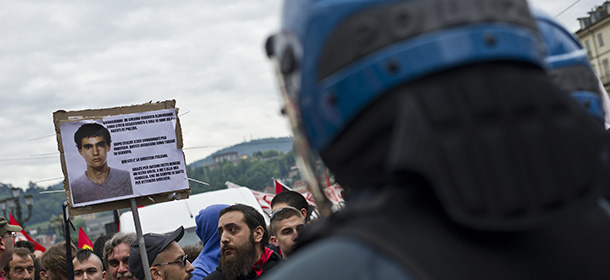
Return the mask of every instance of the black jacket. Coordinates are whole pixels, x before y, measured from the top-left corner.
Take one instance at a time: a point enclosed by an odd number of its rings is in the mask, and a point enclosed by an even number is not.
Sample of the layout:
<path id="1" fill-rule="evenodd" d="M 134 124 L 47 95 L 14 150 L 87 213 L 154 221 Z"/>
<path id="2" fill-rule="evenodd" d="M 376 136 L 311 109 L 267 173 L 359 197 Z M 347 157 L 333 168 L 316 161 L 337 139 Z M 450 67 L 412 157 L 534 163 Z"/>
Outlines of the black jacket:
<path id="1" fill-rule="evenodd" d="M 282 258 L 275 252 L 273 252 L 269 259 L 263 264 L 261 277 L 262 276 L 269 271 L 273 269 L 276 265 L 282 261 Z M 211 273 L 204 278 L 204 280 L 226 280 L 221 270 L 219 265 L 216 270 Z M 251 270 L 248 276 L 239 278 L 239 280 L 249 280 L 257 278 L 255 271 Z"/>
<path id="2" fill-rule="evenodd" d="M 294 253 L 286 263 L 265 276 L 265 280 L 347 279 L 352 280 L 403 279 L 570 279 L 609 279 L 610 271 L 607 261 L 610 257 L 610 220 L 602 205 L 593 204 L 556 222 L 542 225 L 537 229 L 517 231 L 491 232 L 473 230 L 452 222 L 428 188 L 426 194 L 414 192 L 414 186 L 399 188 L 390 188 L 378 191 L 379 195 L 363 204 L 348 204 L 347 208 L 324 220 L 309 225 L 299 236 L 299 243 Z"/>

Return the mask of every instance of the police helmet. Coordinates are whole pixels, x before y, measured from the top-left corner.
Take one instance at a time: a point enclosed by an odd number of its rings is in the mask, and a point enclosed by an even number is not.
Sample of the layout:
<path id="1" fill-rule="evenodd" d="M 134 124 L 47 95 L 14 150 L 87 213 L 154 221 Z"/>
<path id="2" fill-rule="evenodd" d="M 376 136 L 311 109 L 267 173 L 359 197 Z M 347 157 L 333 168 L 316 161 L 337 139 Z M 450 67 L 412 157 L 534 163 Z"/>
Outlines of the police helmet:
<path id="1" fill-rule="evenodd" d="M 599 156 L 602 146 L 601 132 L 584 109 L 551 82 L 547 75 L 544 49 L 538 29 L 525 0 L 288 0 L 284 3 L 280 31 L 267 40 L 266 51 L 274 65 L 284 101 L 283 112 L 289 117 L 295 136 L 295 147 L 308 173 L 314 173 L 318 153 L 346 190 L 395 183 L 405 178 L 420 178 L 427 181 L 450 218 L 463 225 L 482 230 L 516 230 L 531 227 L 587 204 L 600 192 L 602 167 Z M 554 192 L 555 187 L 563 190 L 561 196 Z M 557 160 L 563 154 L 571 160 Z M 318 183 L 310 182 L 313 192 Z"/>
<path id="2" fill-rule="evenodd" d="M 583 106 L 594 116 L 603 123 L 605 119 L 605 114 L 603 106 L 603 94 L 601 84 L 592 67 L 588 59 L 586 52 L 580 43 L 574 36 L 555 20 L 543 12 L 535 9 L 532 10 L 543 39 L 546 49 L 547 57 L 545 59 L 549 67 L 550 73 L 553 79 L 559 87 L 567 91 Z"/>

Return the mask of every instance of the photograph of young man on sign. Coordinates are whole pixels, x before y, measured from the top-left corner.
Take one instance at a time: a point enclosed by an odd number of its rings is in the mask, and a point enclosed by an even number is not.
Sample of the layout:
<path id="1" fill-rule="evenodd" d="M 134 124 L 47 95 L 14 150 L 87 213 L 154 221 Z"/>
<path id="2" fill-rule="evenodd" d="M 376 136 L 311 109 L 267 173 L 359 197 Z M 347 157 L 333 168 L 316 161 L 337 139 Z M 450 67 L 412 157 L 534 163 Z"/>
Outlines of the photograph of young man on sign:
<path id="1" fill-rule="evenodd" d="M 74 174 L 79 177 L 70 182 L 71 191 L 74 204 L 130 195 L 134 193 L 133 192 L 130 175 L 128 171 L 118 169 L 110 167 L 107 160 L 108 154 L 111 153 L 111 137 L 109 131 L 102 125 L 95 123 L 89 123 L 81 125 L 74 134 L 74 141 L 79 153 L 86 162 L 86 170 L 81 174 Z"/>

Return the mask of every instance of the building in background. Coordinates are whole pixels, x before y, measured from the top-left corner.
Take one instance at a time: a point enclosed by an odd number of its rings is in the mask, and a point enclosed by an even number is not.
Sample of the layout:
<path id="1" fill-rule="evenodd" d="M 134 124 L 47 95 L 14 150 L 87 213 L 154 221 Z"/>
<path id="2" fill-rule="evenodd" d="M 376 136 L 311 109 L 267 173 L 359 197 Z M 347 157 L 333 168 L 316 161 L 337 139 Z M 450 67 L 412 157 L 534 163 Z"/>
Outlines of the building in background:
<path id="1" fill-rule="evenodd" d="M 217 165 L 227 161 L 229 162 L 236 163 L 240 160 L 239 153 L 234 151 L 230 151 L 232 152 L 221 153 L 223 154 L 218 154 L 213 156 L 214 164 Z"/>
<path id="2" fill-rule="evenodd" d="M 113 215 L 99 215 L 92 219 L 87 220 L 86 225 L 86 234 L 90 237 L 93 242 L 100 236 L 106 234 L 117 233 L 117 227 Z"/>
<path id="3" fill-rule="evenodd" d="M 587 17 L 578 18 L 580 25 L 580 29 L 576 31 L 576 35 L 586 50 L 589 59 L 595 72 L 600 78 L 606 90 L 609 91 L 610 87 L 610 1 L 605 1 L 602 5 L 595 7 L 589 12 Z"/>

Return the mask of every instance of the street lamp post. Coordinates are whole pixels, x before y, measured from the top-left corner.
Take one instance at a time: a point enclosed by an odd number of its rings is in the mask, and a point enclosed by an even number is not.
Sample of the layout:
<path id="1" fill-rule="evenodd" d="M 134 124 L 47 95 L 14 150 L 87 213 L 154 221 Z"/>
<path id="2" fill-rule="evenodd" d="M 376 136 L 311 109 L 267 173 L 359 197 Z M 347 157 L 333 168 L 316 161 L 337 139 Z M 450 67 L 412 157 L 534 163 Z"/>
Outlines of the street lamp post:
<path id="1" fill-rule="evenodd" d="M 64 235 L 64 231 L 63 214 L 60 214 L 60 216 L 50 220 L 49 223 L 53 230 L 53 234 L 55 235 L 55 239 L 56 241 L 61 239 L 61 235 L 62 237 Z"/>
<path id="2" fill-rule="evenodd" d="M 17 222 L 23 227 L 24 225 L 31 217 L 33 205 L 33 195 L 24 195 L 24 202 L 27 207 L 28 211 L 27 217 L 23 218 L 23 213 L 21 208 L 21 204 L 20 200 L 21 196 L 21 190 L 18 188 L 12 188 L 12 192 L 13 198 L 8 198 L 4 201 L 0 201 L 0 209 L 2 209 L 6 217 L 6 211 L 8 207 L 9 213 L 15 213 Z"/>
<path id="3" fill-rule="evenodd" d="M 3 216 L 6 217 L 6 212 L 7 204 L 6 200 L 0 200 L 0 210 L 4 211 L 3 212 Z"/>

